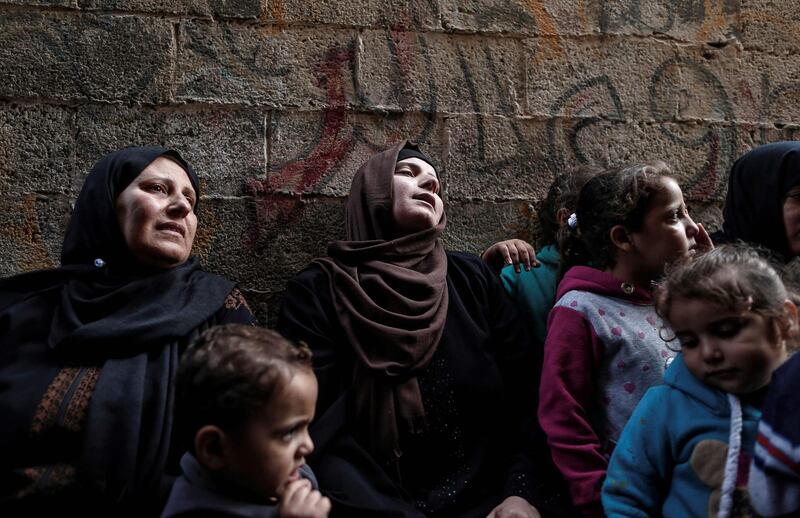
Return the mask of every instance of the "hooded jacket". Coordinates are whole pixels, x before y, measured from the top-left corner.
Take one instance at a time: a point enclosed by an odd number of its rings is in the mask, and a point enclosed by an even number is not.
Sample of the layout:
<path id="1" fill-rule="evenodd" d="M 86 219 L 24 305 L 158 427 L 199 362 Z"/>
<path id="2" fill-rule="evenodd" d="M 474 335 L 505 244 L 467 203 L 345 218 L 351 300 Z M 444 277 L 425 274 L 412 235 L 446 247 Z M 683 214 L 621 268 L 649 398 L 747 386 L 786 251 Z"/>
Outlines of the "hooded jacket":
<path id="1" fill-rule="evenodd" d="M 736 399 L 701 382 L 691 375 L 680 354 L 671 364 L 665 375 L 664 385 L 650 389 L 639 404 L 620 438 L 610 463 L 602 497 L 607 516 L 668 517 L 695 517 L 717 516 L 722 497 L 732 418 L 730 399 Z M 756 435 L 760 411 L 753 406 L 743 405 L 741 409 L 741 433 L 733 439 L 739 442 L 739 454 L 734 463 L 736 470 L 732 478 L 735 482 L 730 516 L 746 516 L 750 505 L 746 493 L 748 467 Z"/>
<path id="2" fill-rule="evenodd" d="M 658 335 L 662 325 L 654 310 L 650 292 L 624 284 L 610 274 L 591 267 L 577 266 L 568 271 L 559 285 L 556 296 L 558 300 L 549 316 L 538 411 L 540 423 L 547 436 L 553 459 L 569 484 L 573 503 L 589 516 L 601 515 L 600 492 L 609 457 L 622 429 L 636 405 L 648 388 L 661 383 L 666 363 L 675 355 Z"/>

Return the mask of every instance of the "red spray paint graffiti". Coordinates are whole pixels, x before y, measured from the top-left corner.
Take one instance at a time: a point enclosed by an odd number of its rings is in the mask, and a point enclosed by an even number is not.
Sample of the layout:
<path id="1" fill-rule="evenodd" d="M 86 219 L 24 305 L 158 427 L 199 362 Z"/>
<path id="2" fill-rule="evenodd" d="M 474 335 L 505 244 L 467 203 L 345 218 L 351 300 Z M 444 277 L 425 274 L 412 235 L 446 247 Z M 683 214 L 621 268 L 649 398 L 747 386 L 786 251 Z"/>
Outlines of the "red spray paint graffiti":
<path id="1" fill-rule="evenodd" d="M 302 201 L 298 194 L 310 192 L 331 172 L 334 166 L 342 160 L 353 144 L 353 136 L 342 136 L 346 120 L 346 110 L 345 88 L 342 70 L 344 66 L 353 60 L 353 49 L 331 48 L 317 70 L 318 84 L 326 88 L 328 105 L 323 114 L 323 133 L 312 152 L 304 159 L 289 164 L 276 173 L 269 175 L 266 180 L 253 180 L 249 182 L 249 188 L 256 201 L 256 217 L 253 230 L 247 233 L 246 246 L 253 247 L 266 229 L 277 224 L 281 225 L 290 224 L 296 219 L 302 209 Z"/>

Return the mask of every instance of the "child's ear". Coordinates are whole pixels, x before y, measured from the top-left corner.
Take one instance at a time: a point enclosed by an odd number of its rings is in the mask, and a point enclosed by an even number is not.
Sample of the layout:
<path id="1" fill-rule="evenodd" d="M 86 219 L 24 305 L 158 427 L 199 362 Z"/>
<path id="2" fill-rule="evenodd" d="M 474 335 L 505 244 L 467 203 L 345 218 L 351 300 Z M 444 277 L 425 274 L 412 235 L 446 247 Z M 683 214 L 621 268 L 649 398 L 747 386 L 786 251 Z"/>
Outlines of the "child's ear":
<path id="1" fill-rule="evenodd" d="M 225 455 L 226 439 L 225 432 L 215 425 L 206 425 L 197 431 L 194 443 L 196 459 L 207 469 L 212 470 L 218 470 L 225 467 L 226 461 Z"/>
<path id="2" fill-rule="evenodd" d="M 610 239 L 615 248 L 625 252 L 629 252 L 633 250 L 633 243 L 630 235 L 627 229 L 622 225 L 615 225 L 610 229 L 609 234 Z"/>

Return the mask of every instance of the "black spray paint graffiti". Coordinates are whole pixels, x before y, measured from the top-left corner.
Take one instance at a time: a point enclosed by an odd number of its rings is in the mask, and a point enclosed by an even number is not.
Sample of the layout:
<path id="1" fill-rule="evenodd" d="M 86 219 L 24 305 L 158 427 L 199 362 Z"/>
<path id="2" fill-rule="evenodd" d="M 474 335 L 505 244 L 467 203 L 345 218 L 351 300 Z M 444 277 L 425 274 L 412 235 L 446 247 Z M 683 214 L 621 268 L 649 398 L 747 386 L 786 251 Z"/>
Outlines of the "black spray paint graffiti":
<path id="1" fill-rule="evenodd" d="M 766 122 L 771 121 L 774 126 L 781 134 L 780 138 L 786 140 L 795 140 L 800 133 L 800 129 L 795 124 L 787 127 L 793 121 L 785 120 L 781 117 L 776 120 L 776 114 L 793 112 L 800 94 L 800 83 L 785 83 L 777 85 L 772 85 L 768 76 L 765 72 L 761 77 L 760 85 L 761 93 L 761 104 L 759 112 L 759 121 Z M 775 139 L 769 137 L 767 128 L 763 124 L 759 130 L 760 143 L 763 144 Z"/>
<path id="2" fill-rule="evenodd" d="M 604 1 L 600 6 L 600 32 L 614 32 L 626 28 L 658 33 L 668 33 L 672 30 L 686 25 L 706 22 L 716 14 L 726 17 L 732 17 L 738 14 L 740 9 L 739 0 L 645 0 Z"/>
<path id="3" fill-rule="evenodd" d="M 724 188 L 724 178 L 737 155 L 737 139 L 734 112 L 727 93 L 718 78 L 700 63 L 684 60 L 669 60 L 657 66 L 650 78 L 648 92 L 650 114 L 658 130 L 679 151 L 675 156 L 659 157 L 675 164 L 686 156 L 699 151 L 705 154 L 705 161 L 693 169 L 684 181 L 687 198 L 703 200 L 714 199 Z M 608 76 L 601 75 L 582 82 L 571 87 L 552 104 L 547 128 L 551 154 L 562 167 L 577 163 L 592 163 L 612 166 L 614 161 L 599 153 L 596 141 L 603 138 L 611 145 L 613 131 L 630 131 L 626 125 L 624 105 L 616 87 Z M 712 120 L 713 124 L 679 124 L 688 120 L 692 122 Z M 679 168 L 685 167 L 685 163 L 678 163 Z M 648 150 L 641 150 L 644 157 Z"/>
<path id="4" fill-rule="evenodd" d="M 725 188 L 724 178 L 736 157 L 736 129 L 733 123 L 735 116 L 727 92 L 717 77 L 701 64 L 687 60 L 676 59 L 663 62 L 653 73 L 649 89 L 650 107 L 651 116 L 658 122 L 690 119 L 719 121 L 723 124 L 697 126 L 696 130 L 689 130 L 684 126 L 681 133 L 672 130 L 668 124 L 661 124 L 658 129 L 671 140 L 690 150 L 697 149 L 706 150 L 706 160 L 682 186 L 688 199 L 711 199 Z"/>
<path id="5" fill-rule="evenodd" d="M 583 164 L 603 162 L 582 148 L 582 133 L 587 132 L 594 126 L 612 121 L 624 121 L 623 105 L 617 91 L 609 78 L 603 75 L 582 82 L 570 88 L 559 97 L 550 110 L 551 118 L 547 124 L 547 134 L 550 145 L 550 154 L 554 160 L 562 169 L 575 162 Z"/>
<path id="6" fill-rule="evenodd" d="M 328 90 L 328 103 L 318 122 L 315 139 L 306 147 L 278 163 L 270 163 L 269 181 L 253 182 L 251 186 L 259 208 L 259 228 L 266 228 L 262 223 L 279 217 L 281 222 L 289 223 L 302 205 L 299 194 L 318 193 L 332 180 L 334 172 L 358 144 L 372 150 L 383 149 L 392 130 L 378 132 L 352 115 L 354 107 L 370 110 L 375 106 L 394 105 L 400 108 L 383 114 L 383 125 L 405 130 L 406 110 L 424 113 L 424 122 L 402 136 L 425 141 L 431 137 L 439 108 L 437 88 L 433 73 L 427 74 L 427 82 L 411 95 L 405 81 L 413 76 L 412 70 L 434 70 L 429 39 L 411 8 L 386 28 L 384 41 L 387 62 L 396 80 L 380 94 L 359 89 L 355 40 L 331 49 L 314 68 L 320 84 Z M 555 174 L 578 163 L 608 163 L 611 153 L 603 154 L 599 143 L 612 142 L 607 134 L 631 131 L 625 105 L 613 80 L 604 74 L 569 87 L 550 107 L 546 128 L 549 153 L 531 153 L 542 145 L 526 136 L 520 117 L 488 44 L 483 44 L 480 64 L 470 60 L 462 47 L 456 44 L 456 54 L 476 131 L 474 146 L 476 160 L 468 165 L 470 175 L 494 175 L 508 171 L 517 176 L 538 174 L 542 170 Z M 700 153 L 706 158 L 686 175 L 687 194 L 694 199 L 712 199 L 724 189 L 723 178 L 737 154 L 737 129 L 732 103 L 720 80 L 702 63 L 686 60 L 669 60 L 656 67 L 649 79 L 648 100 L 651 120 L 635 124 L 653 125 L 678 151 L 665 159 L 673 162 L 683 158 L 682 149 L 693 159 Z M 646 4 L 638 0 L 601 4 L 601 23 L 603 30 L 612 30 L 623 25 L 664 32 L 685 22 L 705 22 L 713 6 L 716 13 L 735 14 L 739 8 L 737 0 L 662 2 Z M 506 118 L 512 142 L 503 142 L 505 158 L 489 159 L 489 128 L 487 100 L 477 93 L 487 93 L 487 86 L 496 93 L 497 105 Z M 774 87 L 763 97 L 765 116 L 794 86 Z M 274 114 L 269 127 L 276 132 L 284 123 L 281 114 Z M 716 121 L 710 124 L 680 124 L 684 120 Z M 475 66 L 484 66 L 486 74 L 475 74 Z M 477 86 L 475 76 L 488 83 Z M 657 13 L 665 15 L 656 23 Z"/>

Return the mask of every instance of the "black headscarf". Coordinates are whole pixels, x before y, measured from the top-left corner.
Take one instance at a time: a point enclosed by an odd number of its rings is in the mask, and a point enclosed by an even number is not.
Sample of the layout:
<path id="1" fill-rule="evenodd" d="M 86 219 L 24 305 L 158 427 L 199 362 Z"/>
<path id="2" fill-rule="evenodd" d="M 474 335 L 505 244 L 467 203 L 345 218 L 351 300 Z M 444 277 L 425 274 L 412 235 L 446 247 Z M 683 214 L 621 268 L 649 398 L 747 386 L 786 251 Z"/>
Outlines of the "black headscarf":
<path id="1" fill-rule="evenodd" d="M 199 181 L 195 172 L 176 151 L 166 149 L 156 146 L 127 148 L 105 156 L 95 165 L 86 180 L 78 197 L 62 247 L 61 260 L 62 265 L 93 265 L 96 258 L 101 258 L 107 263 L 118 268 L 121 262 L 130 268 L 135 268 L 133 256 L 128 249 L 118 226 L 107 224 L 97 225 L 98 222 L 116 221 L 116 200 L 122 191 L 150 164 L 158 157 L 166 157 L 174 161 L 184 169 L 197 195 L 199 196 Z M 197 211 L 197 203 L 193 209 Z"/>
<path id="2" fill-rule="evenodd" d="M 222 305 L 235 284 L 222 277 L 203 272 L 195 257 L 176 267 L 156 270 L 139 265 L 128 248 L 118 224 L 115 207 L 117 196 L 154 160 L 163 156 L 172 159 L 185 170 L 199 198 L 199 183 L 196 174 L 177 152 L 154 146 L 122 149 L 99 160 L 85 180 L 63 243 L 61 267 L 24 274 L 0 281 L 0 341 L 3 345 L 2 360 L 6 364 L 0 379 L 0 409 L 14 408 L 12 416 L 0 416 L 10 430 L 30 426 L 30 414 L 14 391 L 29 390 L 21 384 L 15 386 L 13 373 L 23 368 L 12 363 L 27 355 L 42 359 L 47 365 L 98 366 L 102 369 L 90 401 L 79 465 L 89 479 L 99 480 L 115 500 L 121 495 L 132 497 L 157 483 L 169 448 L 172 419 L 173 384 L 180 344 L 198 330 Z M 49 380 L 31 380 L 31 386 L 46 386 Z M 24 368 L 47 376 L 47 369 Z M 31 330 L 32 323 L 42 330 Z M 26 321 L 27 326 L 14 325 Z"/>
<path id="3" fill-rule="evenodd" d="M 784 141 L 760 146 L 746 153 L 735 162 L 730 173 L 728 191 L 723 213 L 724 218 L 721 241 L 731 241 L 740 240 L 768 248 L 783 256 L 785 260 L 791 259 L 792 255 L 789 248 L 783 217 L 783 206 L 787 192 L 794 186 L 800 184 L 800 142 Z"/>

